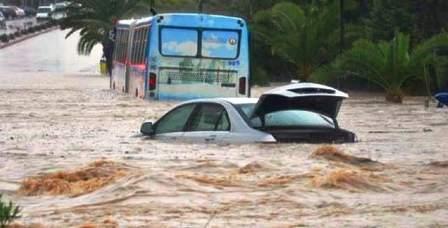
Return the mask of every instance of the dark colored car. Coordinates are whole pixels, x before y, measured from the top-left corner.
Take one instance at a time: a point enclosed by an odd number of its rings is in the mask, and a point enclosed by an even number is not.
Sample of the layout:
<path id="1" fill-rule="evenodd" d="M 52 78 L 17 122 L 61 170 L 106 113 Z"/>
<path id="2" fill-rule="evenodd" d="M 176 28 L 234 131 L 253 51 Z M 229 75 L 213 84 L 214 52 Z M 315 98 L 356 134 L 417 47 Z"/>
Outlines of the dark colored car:
<path id="1" fill-rule="evenodd" d="M 3 13 L 4 17 L 8 20 L 15 18 L 18 16 L 15 9 L 11 7 L 7 6 L 0 6 L 0 11 Z"/>
<path id="2" fill-rule="evenodd" d="M 28 7 L 25 7 L 21 8 L 25 11 L 25 15 L 28 16 L 35 16 L 37 12 L 34 8 Z"/>

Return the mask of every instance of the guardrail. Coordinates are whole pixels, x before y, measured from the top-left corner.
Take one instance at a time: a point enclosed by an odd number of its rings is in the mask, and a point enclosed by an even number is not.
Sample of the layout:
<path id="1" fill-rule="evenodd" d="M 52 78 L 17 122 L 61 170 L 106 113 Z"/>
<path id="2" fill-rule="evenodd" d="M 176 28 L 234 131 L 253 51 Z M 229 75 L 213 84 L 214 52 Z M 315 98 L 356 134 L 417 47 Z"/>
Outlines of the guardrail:
<path id="1" fill-rule="evenodd" d="M 6 21 L 3 25 L 0 25 L 0 49 L 6 47 L 27 39 L 38 35 L 45 32 L 50 31 L 55 28 L 56 24 L 52 21 L 39 21 L 34 17 L 29 17 L 25 18 L 22 18 L 14 20 L 10 20 Z"/>
<path id="2" fill-rule="evenodd" d="M 8 35 L 10 34 L 14 34 L 15 32 L 19 32 L 38 25 L 41 24 L 35 17 L 26 17 L 22 18 L 17 18 L 12 20 L 8 20 L 4 21 L 0 27 L 0 35 L 6 34 Z"/>

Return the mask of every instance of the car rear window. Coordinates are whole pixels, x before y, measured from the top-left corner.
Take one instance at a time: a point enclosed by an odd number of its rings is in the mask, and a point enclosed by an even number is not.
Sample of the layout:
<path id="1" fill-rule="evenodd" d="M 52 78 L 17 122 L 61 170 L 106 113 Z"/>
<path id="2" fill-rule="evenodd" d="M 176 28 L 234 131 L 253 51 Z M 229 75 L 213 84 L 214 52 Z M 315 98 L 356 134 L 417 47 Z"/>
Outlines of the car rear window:
<path id="1" fill-rule="evenodd" d="M 321 114 L 313 112 L 302 110 L 283 110 L 285 111 L 280 111 L 269 113 L 265 115 L 265 120 L 264 127 L 272 128 L 273 127 L 285 128 L 294 127 L 309 127 L 330 128 L 334 128 L 334 124 L 332 119 Z M 255 125 L 255 124 L 259 125 L 261 122 L 257 116 L 250 121 Z"/>
<path id="2" fill-rule="evenodd" d="M 255 104 L 240 104 L 235 106 L 240 114 L 251 127 L 256 128 L 260 128 L 264 127 L 273 128 L 277 127 L 280 128 L 307 127 L 313 127 L 334 128 L 335 124 L 331 118 L 324 115 L 318 113 L 305 110 L 286 110 L 274 112 L 269 113 L 265 115 L 265 122 L 263 127 L 262 120 L 258 117 L 252 117 L 253 109 L 254 111 Z"/>

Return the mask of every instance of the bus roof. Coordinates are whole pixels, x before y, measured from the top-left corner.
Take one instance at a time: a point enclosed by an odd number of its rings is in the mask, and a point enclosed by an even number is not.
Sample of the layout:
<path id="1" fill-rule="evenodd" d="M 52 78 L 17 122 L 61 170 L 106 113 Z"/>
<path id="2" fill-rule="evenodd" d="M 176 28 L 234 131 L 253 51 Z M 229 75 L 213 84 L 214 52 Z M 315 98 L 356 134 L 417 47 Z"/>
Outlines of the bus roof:
<path id="1" fill-rule="evenodd" d="M 206 17 L 209 20 L 213 20 L 215 19 L 220 20 L 233 21 L 240 22 L 244 25 L 244 19 L 236 17 L 227 16 L 221 15 L 206 14 L 190 13 L 164 13 L 162 14 L 158 14 L 155 16 L 145 17 L 137 19 L 129 19 L 121 20 L 118 22 L 118 26 L 122 25 L 126 27 L 131 25 L 134 24 L 138 25 L 142 24 L 149 23 L 155 18 L 171 18 L 169 17 L 176 18 L 197 18 L 197 19 Z"/>

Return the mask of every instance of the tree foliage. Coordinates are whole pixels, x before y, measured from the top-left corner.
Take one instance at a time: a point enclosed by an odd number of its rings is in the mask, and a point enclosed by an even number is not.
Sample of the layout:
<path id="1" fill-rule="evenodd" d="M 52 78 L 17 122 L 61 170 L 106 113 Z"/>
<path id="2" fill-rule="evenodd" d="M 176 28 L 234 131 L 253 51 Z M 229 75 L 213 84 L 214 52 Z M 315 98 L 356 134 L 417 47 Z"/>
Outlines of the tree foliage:
<path id="1" fill-rule="evenodd" d="M 1 193 L 0 196 L 0 228 L 4 228 L 8 226 L 11 222 L 19 217 L 20 211 L 21 210 L 18 206 L 14 205 L 11 201 L 9 203 L 3 202 Z"/>
<path id="2" fill-rule="evenodd" d="M 331 47 L 329 47 L 328 37 L 336 30 L 338 23 L 337 17 L 338 13 L 338 9 L 337 5 L 333 3 L 323 8 L 312 6 L 304 9 L 296 4 L 288 2 L 277 3 L 271 10 L 262 10 L 255 15 L 255 36 L 264 41 L 271 47 L 273 53 L 283 58 L 296 66 L 298 70 L 297 75 L 297 79 L 307 81 L 313 72 L 322 62 L 322 58 Z"/>
<path id="3" fill-rule="evenodd" d="M 78 44 L 78 52 L 81 54 L 90 54 L 94 46 L 103 42 L 108 38 L 109 33 L 114 27 L 113 21 L 119 19 L 125 18 L 143 11 L 149 13 L 149 5 L 147 1 L 137 0 L 71 0 L 67 10 L 67 17 L 61 23 L 61 28 L 70 30 L 67 35 L 67 37 L 71 36 L 74 32 L 79 32 L 81 37 Z"/>
<path id="4" fill-rule="evenodd" d="M 395 32 L 396 30 L 409 34 L 413 31 L 413 27 L 415 23 L 415 16 L 412 12 L 412 8 L 408 0 L 397 1 L 393 0 L 374 0 L 371 8 L 369 17 L 365 21 L 370 38 L 374 40 L 390 40 L 394 38 Z"/>
<path id="5" fill-rule="evenodd" d="M 406 81 L 412 78 L 424 78 L 426 66 L 433 62 L 433 52 L 435 48 L 443 46 L 448 46 L 448 34 L 439 34 L 425 41 L 412 49 L 410 43 L 410 36 L 398 32 L 390 42 L 380 41 L 375 43 L 370 40 L 364 39 L 355 42 L 352 49 L 349 50 L 336 59 L 333 66 L 338 72 L 348 72 L 354 76 L 362 78 L 379 86 L 385 90 L 386 94 L 386 100 L 394 102 L 402 102 L 403 96 L 402 88 Z"/>

